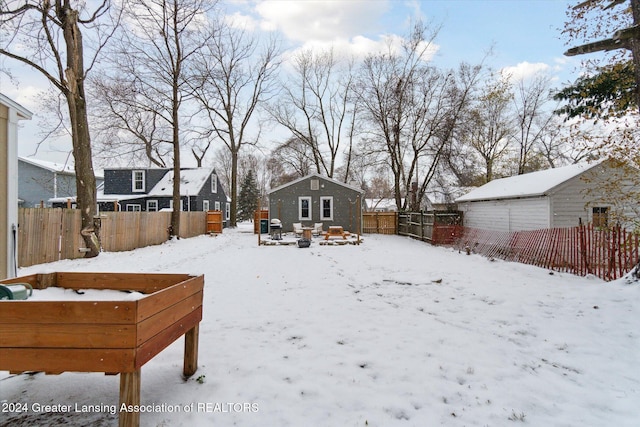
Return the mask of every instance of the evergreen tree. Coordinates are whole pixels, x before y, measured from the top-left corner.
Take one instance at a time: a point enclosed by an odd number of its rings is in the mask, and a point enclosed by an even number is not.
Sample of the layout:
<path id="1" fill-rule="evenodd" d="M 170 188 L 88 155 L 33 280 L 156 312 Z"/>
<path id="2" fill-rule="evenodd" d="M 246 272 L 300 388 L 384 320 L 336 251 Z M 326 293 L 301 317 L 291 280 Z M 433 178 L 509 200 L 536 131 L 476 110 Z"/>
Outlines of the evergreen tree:
<path id="1" fill-rule="evenodd" d="M 257 209 L 257 204 L 259 196 L 258 186 L 252 171 L 249 170 L 242 183 L 238 202 L 239 206 L 238 213 L 238 218 L 240 221 L 251 219 L 255 210 Z"/>

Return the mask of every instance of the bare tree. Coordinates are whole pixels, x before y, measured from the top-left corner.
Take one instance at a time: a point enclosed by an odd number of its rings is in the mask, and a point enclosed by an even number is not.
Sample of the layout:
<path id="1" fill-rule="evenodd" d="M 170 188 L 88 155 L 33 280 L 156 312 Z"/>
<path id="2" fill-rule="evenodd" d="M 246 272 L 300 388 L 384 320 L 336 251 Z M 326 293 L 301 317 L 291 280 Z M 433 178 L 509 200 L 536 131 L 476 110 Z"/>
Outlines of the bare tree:
<path id="1" fill-rule="evenodd" d="M 130 78 L 131 74 L 127 70 L 117 75 L 97 74 L 91 81 L 91 89 L 95 99 L 101 101 L 91 112 L 96 145 L 95 158 L 107 164 L 112 164 L 114 157 L 125 159 L 133 166 L 148 163 L 164 168 L 172 164 L 172 130 L 169 122 L 163 119 L 162 112 L 154 109 L 154 105 L 149 105 L 136 86 L 135 80 Z"/>
<path id="2" fill-rule="evenodd" d="M 462 65 L 457 72 L 443 73 L 427 64 L 428 55 L 437 31 L 427 32 L 427 28 L 418 23 L 404 44 L 401 52 L 395 51 L 391 45 L 385 53 L 370 56 L 365 59 L 358 87 L 361 105 L 367 121 L 371 125 L 368 140 L 382 145 L 387 153 L 387 158 L 393 174 L 395 196 L 398 207 L 406 208 L 408 196 L 402 204 L 403 196 L 412 194 L 412 209 L 418 208 L 444 154 L 479 76 L 480 68 Z"/>
<path id="3" fill-rule="evenodd" d="M 260 49 L 259 39 L 242 30 L 236 29 L 225 23 L 219 21 L 212 23 L 215 27 L 205 46 L 198 54 L 192 70 L 192 89 L 211 128 L 211 139 L 220 139 L 231 153 L 231 169 L 230 192 L 231 201 L 230 218 L 230 226 L 237 226 L 238 174 L 238 162 L 241 149 L 248 145 L 255 145 L 258 141 L 259 131 L 250 136 L 252 119 L 257 108 L 270 97 L 274 89 L 274 80 L 279 64 L 277 43 L 273 39 Z"/>
<path id="4" fill-rule="evenodd" d="M 308 144 L 296 137 L 291 137 L 286 141 L 278 146 L 271 152 L 271 157 L 278 160 L 281 166 L 283 172 L 291 176 L 303 177 L 309 174 L 313 168 L 314 164 L 314 159 L 312 149 Z"/>
<path id="5" fill-rule="evenodd" d="M 309 50 L 301 51 L 293 58 L 294 72 L 283 85 L 282 96 L 269 110 L 274 120 L 290 131 L 295 140 L 305 144 L 311 154 L 316 172 L 333 178 L 340 160 L 345 161 L 344 173 L 341 179 L 346 182 L 354 143 L 357 107 L 355 103 L 353 61 L 340 61 L 331 49 L 320 52 Z M 346 155 L 344 159 L 339 158 L 344 149 Z"/>
<path id="6" fill-rule="evenodd" d="M 124 0 L 122 4 L 124 19 L 117 46 L 110 55 L 112 75 L 106 71 L 101 83 L 112 120 L 120 124 L 119 128 L 140 145 L 151 162 L 159 165 L 171 163 L 173 170 L 173 207 L 169 237 L 179 236 L 180 226 L 180 185 L 181 151 L 185 133 L 181 127 L 189 116 L 184 110 L 189 99 L 191 90 L 187 80 L 189 76 L 186 72 L 189 62 L 202 47 L 208 36 L 205 31 L 206 14 L 216 3 L 209 0 L 148 0 L 144 2 Z"/>
<path id="7" fill-rule="evenodd" d="M 84 9 L 84 3 L 67 0 L 46 0 L 41 2 L 17 1 L 4 1 L 0 3 L 0 22 L 2 46 L 0 50 L 0 54 L 22 63 L 40 72 L 64 97 L 67 103 L 77 180 L 77 203 L 81 212 L 82 224 L 82 236 L 87 248 L 86 257 L 95 257 L 101 252 L 98 238 L 99 224 L 93 222 L 96 211 L 96 183 L 92 160 L 91 141 L 87 116 L 88 101 L 85 95 L 85 80 L 95 61 L 98 54 L 108 39 L 110 34 L 101 31 L 100 20 L 108 15 L 109 1 L 103 0 L 92 13 Z M 88 28 L 96 37 L 92 61 L 85 67 L 84 56 L 83 28 Z"/>
<path id="8" fill-rule="evenodd" d="M 509 147 L 509 140 L 514 130 L 514 126 L 510 109 L 512 97 L 510 81 L 501 76 L 488 79 L 470 110 L 460 133 L 460 137 L 464 143 L 471 147 L 482 160 L 484 172 L 484 183 L 494 180 L 494 173 L 498 163 L 503 159 Z"/>
<path id="9" fill-rule="evenodd" d="M 547 145 L 551 142 L 548 138 L 552 138 L 550 126 L 555 116 L 553 109 L 548 108 L 548 103 L 551 99 L 550 85 L 551 81 L 549 76 L 542 74 L 538 74 L 530 79 L 522 79 L 516 84 L 513 99 L 513 107 L 515 115 L 515 123 L 516 131 L 513 136 L 518 155 L 517 174 L 523 174 L 537 169 L 531 165 L 534 157 L 542 152 L 542 140 L 546 139 Z"/>

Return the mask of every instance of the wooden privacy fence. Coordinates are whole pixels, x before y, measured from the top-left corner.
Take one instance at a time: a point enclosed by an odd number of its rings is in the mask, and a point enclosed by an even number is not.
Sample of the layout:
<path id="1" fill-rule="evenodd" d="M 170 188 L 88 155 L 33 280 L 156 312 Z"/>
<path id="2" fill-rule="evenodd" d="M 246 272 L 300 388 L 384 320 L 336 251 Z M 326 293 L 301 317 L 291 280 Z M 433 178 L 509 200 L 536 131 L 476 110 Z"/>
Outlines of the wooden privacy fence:
<path id="1" fill-rule="evenodd" d="M 362 215 L 362 232 L 365 234 L 378 234 L 395 235 L 398 231 L 397 224 L 398 224 L 396 212 L 364 212 Z"/>
<path id="2" fill-rule="evenodd" d="M 608 229 L 599 229 L 590 224 L 571 228 L 559 228 L 528 231 L 506 232 L 483 230 L 458 226 L 455 232 L 456 239 L 455 246 L 462 250 L 509 261 L 515 261 L 558 271 L 581 275 L 591 274 L 608 281 L 618 279 L 633 269 L 638 262 L 640 234 L 626 231 L 619 226 Z"/>
<path id="3" fill-rule="evenodd" d="M 407 212 L 398 214 L 398 234 L 410 237 L 435 244 L 450 244 L 454 242 L 456 230 L 462 222 L 462 212 Z"/>
<path id="4" fill-rule="evenodd" d="M 81 226 L 80 211 L 76 209 L 20 208 L 19 212 L 18 245 L 18 266 L 23 267 L 66 259 L 82 258 L 84 254 L 81 250 L 85 244 L 80 234 Z M 99 219 L 101 223 L 100 238 L 102 250 L 110 252 L 125 251 L 162 243 L 167 240 L 171 216 L 171 212 L 101 212 Z M 206 212 L 180 212 L 180 237 L 185 238 L 205 234 L 207 229 Z"/>

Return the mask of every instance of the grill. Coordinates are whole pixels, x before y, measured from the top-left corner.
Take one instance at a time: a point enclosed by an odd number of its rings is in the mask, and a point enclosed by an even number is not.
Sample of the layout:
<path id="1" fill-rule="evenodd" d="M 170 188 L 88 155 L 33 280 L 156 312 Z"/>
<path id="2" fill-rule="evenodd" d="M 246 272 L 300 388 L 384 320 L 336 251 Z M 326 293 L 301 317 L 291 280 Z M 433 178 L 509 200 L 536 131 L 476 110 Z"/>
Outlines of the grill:
<path id="1" fill-rule="evenodd" d="M 276 218 L 275 218 L 271 220 L 270 225 L 271 239 L 274 240 L 282 240 L 282 225 L 280 220 Z"/>

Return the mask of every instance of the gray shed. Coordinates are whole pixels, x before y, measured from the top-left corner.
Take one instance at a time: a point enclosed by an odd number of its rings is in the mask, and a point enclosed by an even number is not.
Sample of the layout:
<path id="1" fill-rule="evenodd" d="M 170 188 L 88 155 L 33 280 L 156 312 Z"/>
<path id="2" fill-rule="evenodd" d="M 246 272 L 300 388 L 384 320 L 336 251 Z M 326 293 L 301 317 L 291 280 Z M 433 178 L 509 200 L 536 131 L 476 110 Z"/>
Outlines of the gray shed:
<path id="1" fill-rule="evenodd" d="M 619 222 L 623 218 L 633 218 L 638 214 L 633 205 L 633 195 L 640 195 L 639 178 L 637 169 L 610 161 L 604 161 L 590 164 L 583 163 L 494 180 L 456 199 L 459 210 L 464 212 L 464 226 L 473 228 L 511 232 L 511 231 L 574 227 L 582 220 L 585 223 L 591 222 L 599 226 L 606 226 L 614 220 Z"/>
<path id="2" fill-rule="evenodd" d="M 364 190 L 355 187 L 317 174 L 311 174 L 273 189 L 269 191 L 269 211 L 270 219 L 279 219 L 282 223 L 282 228 L 285 232 L 293 230 L 293 223 L 300 223 L 304 226 L 312 226 L 316 223 L 322 223 L 325 231 L 332 225 L 338 225 L 353 233 L 360 232 L 362 217 L 362 207 Z"/>

